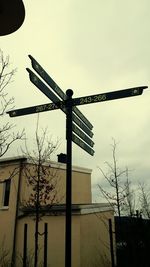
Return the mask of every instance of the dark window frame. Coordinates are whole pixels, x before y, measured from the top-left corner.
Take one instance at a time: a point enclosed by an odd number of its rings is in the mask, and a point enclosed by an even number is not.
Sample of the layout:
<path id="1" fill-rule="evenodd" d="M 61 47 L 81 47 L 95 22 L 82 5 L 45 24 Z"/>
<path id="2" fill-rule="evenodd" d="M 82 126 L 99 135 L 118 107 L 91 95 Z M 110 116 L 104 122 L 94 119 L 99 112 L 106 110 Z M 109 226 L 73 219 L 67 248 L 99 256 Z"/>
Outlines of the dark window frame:
<path id="1" fill-rule="evenodd" d="M 3 205 L 4 207 L 8 207 L 9 206 L 10 192 L 11 183 L 11 179 L 7 179 L 6 181 L 5 179 L 4 186 L 4 190 Z"/>

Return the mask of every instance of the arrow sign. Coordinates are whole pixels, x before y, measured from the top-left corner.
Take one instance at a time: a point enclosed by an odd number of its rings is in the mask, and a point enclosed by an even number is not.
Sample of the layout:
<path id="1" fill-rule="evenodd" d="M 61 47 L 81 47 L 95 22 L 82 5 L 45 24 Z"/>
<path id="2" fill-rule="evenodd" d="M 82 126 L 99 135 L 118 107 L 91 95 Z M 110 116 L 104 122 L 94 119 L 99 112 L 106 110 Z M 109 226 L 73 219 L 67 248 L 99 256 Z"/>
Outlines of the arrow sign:
<path id="1" fill-rule="evenodd" d="M 33 73 L 28 67 L 27 70 L 29 73 L 30 81 L 41 91 L 51 100 L 56 104 L 57 103 L 59 103 L 60 106 L 59 107 L 62 111 L 66 113 L 66 110 L 64 106 L 62 108 L 61 103 L 62 103 L 58 97 L 53 93 L 49 89 L 38 77 L 35 73 Z"/>
<path id="2" fill-rule="evenodd" d="M 74 114 L 72 114 L 72 120 L 85 132 L 88 136 L 93 137 L 93 132 L 91 132 L 91 131 L 78 117 Z"/>
<path id="3" fill-rule="evenodd" d="M 30 54 L 29 57 L 31 59 L 31 63 L 33 68 L 40 76 L 54 91 L 62 100 L 66 100 L 66 96 L 64 92 L 61 89 L 55 82 L 42 67 Z M 76 115 L 87 125 L 90 130 L 92 130 L 93 126 L 87 119 L 80 111 L 77 107 L 73 107 L 73 110 Z"/>
<path id="4" fill-rule="evenodd" d="M 29 107 L 19 109 L 8 111 L 5 113 L 9 114 L 10 117 L 13 117 L 26 115 L 42 112 L 53 110 L 59 109 L 59 102 L 58 105 L 57 105 L 53 103 L 48 103 L 50 104 L 45 104 Z"/>
<path id="5" fill-rule="evenodd" d="M 51 100 L 66 114 L 66 108 L 64 107 L 65 101 L 64 102 L 60 101 L 60 99 L 52 92 L 49 89 L 38 77 L 35 73 L 33 73 L 28 67 L 27 70 L 29 72 L 30 80 L 38 89 L 42 92 Z M 93 136 L 93 134 L 89 128 L 74 114 L 72 114 L 73 121 L 84 131 L 87 132 L 85 133 L 91 137 Z"/>
<path id="6" fill-rule="evenodd" d="M 99 94 L 87 96 L 78 98 L 74 98 L 73 101 L 73 106 L 76 105 L 80 105 L 89 104 L 93 103 L 106 101 L 113 100 L 121 98 L 137 96 L 142 94 L 144 89 L 149 88 L 146 86 L 140 86 L 142 87 L 138 87 L 126 89 L 110 92 Z"/>
<path id="7" fill-rule="evenodd" d="M 94 146 L 94 142 L 86 135 L 85 135 L 83 131 L 81 131 L 73 122 L 72 127 L 72 129 L 75 134 L 77 135 L 90 146 L 93 147 Z"/>
<path id="8" fill-rule="evenodd" d="M 79 146 L 88 153 L 93 156 L 94 154 L 94 150 L 85 143 L 75 135 L 72 133 L 72 141 Z"/>

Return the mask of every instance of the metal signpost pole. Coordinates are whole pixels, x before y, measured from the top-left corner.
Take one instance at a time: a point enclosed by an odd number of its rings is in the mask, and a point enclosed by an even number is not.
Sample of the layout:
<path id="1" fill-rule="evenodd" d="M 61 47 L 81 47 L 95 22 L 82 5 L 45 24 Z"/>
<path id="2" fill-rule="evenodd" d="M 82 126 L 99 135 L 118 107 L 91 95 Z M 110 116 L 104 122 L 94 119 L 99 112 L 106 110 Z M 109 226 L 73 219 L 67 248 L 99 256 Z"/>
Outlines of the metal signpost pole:
<path id="1" fill-rule="evenodd" d="M 65 239 L 65 267 L 71 267 L 71 255 L 72 251 L 71 247 L 71 228 L 72 206 L 72 141 L 84 150 L 89 154 L 93 156 L 95 151 L 93 150 L 94 142 L 90 139 L 93 137 L 93 133 L 91 131 L 93 127 L 91 123 L 87 119 L 78 109 L 77 106 L 107 101 L 129 97 L 137 96 L 142 94 L 144 89 L 149 88 L 146 86 L 141 86 L 117 91 L 113 91 L 94 95 L 90 95 L 78 98 L 72 99 L 73 92 L 70 88 L 66 91 L 66 95 L 32 56 L 29 56 L 31 60 L 33 68 L 44 81 L 45 83 L 32 71 L 28 67 L 27 70 L 29 73 L 30 79 L 33 84 L 45 95 L 53 102 L 51 103 L 45 104 L 9 111 L 7 112 L 10 117 L 14 117 L 19 116 L 36 113 L 53 110 L 60 109 L 66 114 L 66 129 L 67 151 L 66 181 L 66 226 Z M 55 93 L 50 90 L 53 89 Z"/>
<path id="2" fill-rule="evenodd" d="M 65 267 L 71 267 L 71 255 L 72 251 L 71 247 L 72 240 L 71 235 L 72 221 L 71 223 L 72 203 L 72 99 L 73 91 L 70 89 L 69 88 L 66 92 L 67 97 L 66 110 L 67 110 L 66 117 L 66 130 L 67 150 L 67 155 L 66 182 L 66 218 L 65 245 Z"/>

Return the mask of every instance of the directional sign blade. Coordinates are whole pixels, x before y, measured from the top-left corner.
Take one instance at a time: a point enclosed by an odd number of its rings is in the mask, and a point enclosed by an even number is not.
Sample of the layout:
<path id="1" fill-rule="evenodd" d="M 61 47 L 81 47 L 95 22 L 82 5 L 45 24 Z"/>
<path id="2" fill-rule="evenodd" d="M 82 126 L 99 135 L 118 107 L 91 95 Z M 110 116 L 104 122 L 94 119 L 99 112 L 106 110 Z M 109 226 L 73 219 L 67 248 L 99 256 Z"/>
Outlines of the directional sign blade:
<path id="1" fill-rule="evenodd" d="M 62 100 L 66 100 L 66 96 L 64 92 L 62 90 L 49 75 L 35 59 L 30 55 L 29 56 L 30 60 L 31 59 L 32 66 L 33 68 L 40 76 L 54 91 Z M 87 119 L 80 111 L 77 107 L 73 107 L 73 110 L 76 115 L 88 126 L 91 131 L 93 127 L 93 125 Z"/>
<path id="2" fill-rule="evenodd" d="M 30 81 L 41 91 L 51 100 L 56 104 L 57 103 L 61 103 L 60 99 L 53 93 L 49 89 L 37 76 L 36 74 L 31 71 L 31 70 L 27 68 L 27 70 L 29 73 Z M 65 113 L 66 111 L 66 109 L 64 107 L 60 106 L 58 107 L 63 110 Z"/>
<path id="3" fill-rule="evenodd" d="M 91 132 L 91 131 L 80 119 L 76 116 L 74 115 L 76 114 L 72 114 L 72 120 L 86 133 L 89 137 L 93 137 L 93 132 Z"/>
<path id="4" fill-rule="evenodd" d="M 90 146 L 93 147 L 94 146 L 94 142 L 86 135 L 85 135 L 83 131 L 81 131 L 73 122 L 72 125 L 72 131 L 77 135 L 85 142 Z"/>
<path id="5" fill-rule="evenodd" d="M 73 101 L 73 106 L 80 105 L 89 104 L 93 103 L 106 101 L 113 100 L 121 98 L 137 96 L 142 94 L 144 89 L 149 88 L 146 86 L 143 86 L 139 87 L 132 88 L 116 91 L 110 92 L 94 95 L 84 96 L 86 97 L 74 98 Z"/>
<path id="6" fill-rule="evenodd" d="M 62 100 L 66 100 L 66 96 L 59 86 L 55 83 L 55 82 L 42 67 L 30 54 L 29 57 L 31 59 L 31 63 L 33 68 L 46 83 L 59 95 Z"/>
<path id="7" fill-rule="evenodd" d="M 94 154 L 94 150 L 85 143 L 75 135 L 72 133 L 72 141 L 79 146 L 88 153 L 93 156 Z"/>
<path id="8" fill-rule="evenodd" d="M 29 72 L 31 82 L 41 91 L 52 101 L 66 114 L 65 103 L 65 102 L 60 101 L 60 99 L 52 92 L 51 91 L 38 77 L 38 76 L 29 69 L 27 67 L 27 71 Z M 75 123 L 84 131 L 87 132 L 85 133 L 91 137 L 93 136 L 93 134 L 89 128 L 74 114 L 72 114 L 72 118 Z"/>
<path id="9" fill-rule="evenodd" d="M 19 109 L 8 111 L 5 113 L 9 114 L 10 117 L 14 117 L 26 115 L 42 112 L 53 110 L 59 109 L 57 105 L 53 103 L 48 103 L 50 104 L 45 104 L 29 107 Z"/>

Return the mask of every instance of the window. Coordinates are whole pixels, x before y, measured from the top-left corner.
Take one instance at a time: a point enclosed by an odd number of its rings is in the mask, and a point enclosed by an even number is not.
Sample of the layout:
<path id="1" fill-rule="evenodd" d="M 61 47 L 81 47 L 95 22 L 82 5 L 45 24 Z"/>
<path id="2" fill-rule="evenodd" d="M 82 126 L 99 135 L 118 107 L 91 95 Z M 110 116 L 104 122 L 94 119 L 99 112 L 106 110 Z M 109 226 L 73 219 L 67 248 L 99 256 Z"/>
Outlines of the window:
<path id="1" fill-rule="evenodd" d="M 3 206 L 9 206 L 9 202 L 10 190 L 11 180 L 9 179 L 5 181 L 4 184 L 4 195 L 3 202 Z"/>

